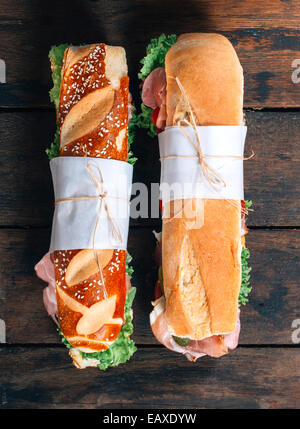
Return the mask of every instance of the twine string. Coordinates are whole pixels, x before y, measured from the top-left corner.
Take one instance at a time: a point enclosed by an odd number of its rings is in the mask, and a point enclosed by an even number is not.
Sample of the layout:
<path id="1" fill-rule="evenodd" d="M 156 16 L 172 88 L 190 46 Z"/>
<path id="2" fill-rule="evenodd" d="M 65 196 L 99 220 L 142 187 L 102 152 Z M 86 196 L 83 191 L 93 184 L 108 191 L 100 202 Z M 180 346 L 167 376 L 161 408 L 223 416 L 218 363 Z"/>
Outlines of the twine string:
<path id="1" fill-rule="evenodd" d="M 191 105 L 184 89 L 178 77 L 176 77 L 176 81 L 185 101 L 191 120 L 183 119 L 178 121 L 178 126 L 180 130 L 190 143 L 192 144 L 198 155 L 200 166 L 202 170 L 204 176 L 213 188 L 215 186 L 222 187 L 226 187 L 226 184 L 222 177 L 206 162 L 203 152 L 200 139 L 194 114 Z M 192 127 L 195 133 L 197 144 L 195 144 L 192 138 L 185 131 L 182 126 L 183 124 Z"/>

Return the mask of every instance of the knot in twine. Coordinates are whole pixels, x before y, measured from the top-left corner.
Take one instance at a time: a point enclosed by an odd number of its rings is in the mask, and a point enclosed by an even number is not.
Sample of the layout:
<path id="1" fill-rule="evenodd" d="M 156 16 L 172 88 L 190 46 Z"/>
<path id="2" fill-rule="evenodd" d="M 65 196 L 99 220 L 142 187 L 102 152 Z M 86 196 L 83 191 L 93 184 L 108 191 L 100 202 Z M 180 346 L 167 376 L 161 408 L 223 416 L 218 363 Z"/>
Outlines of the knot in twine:
<path id="1" fill-rule="evenodd" d="M 193 110 L 183 86 L 180 81 L 178 77 L 176 77 L 176 81 L 179 88 L 186 104 L 191 121 L 185 119 L 179 120 L 177 124 L 179 128 L 182 133 L 186 138 L 193 146 L 197 153 L 197 156 L 199 160 L 200 166 L 204 176 L 210 185 L 215 189 L 215 187 L 226 187 L 226 184 L 224 180 L 217 171 L 210 166 L 206 161 L 206 158 L 227 158 L 241 160 L 248 160 L 254 157 L 253 149 L 250 156 L 246 158 L 242 156 L 221 155 L 221 156 L 216 155 L 212 155 L 208 156 L 204 154 L 202 148 L 199 134 Z M 193 128 L 196 138 L 196 145 L 192 138 L 187 134 L 182 125 L 185 125 Z"/>

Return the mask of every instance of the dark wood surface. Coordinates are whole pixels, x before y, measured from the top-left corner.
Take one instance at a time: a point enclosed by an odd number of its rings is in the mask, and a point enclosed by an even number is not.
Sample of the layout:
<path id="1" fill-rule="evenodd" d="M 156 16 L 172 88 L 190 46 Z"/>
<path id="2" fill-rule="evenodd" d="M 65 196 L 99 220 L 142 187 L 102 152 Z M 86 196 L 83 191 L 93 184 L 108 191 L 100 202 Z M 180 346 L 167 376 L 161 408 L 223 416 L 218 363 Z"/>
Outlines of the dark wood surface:
<path id="1" fill-rule="evenodd" d="M 144 53 L 146 45 L 151 37 L 157 37 L 161 32 L 172 33 L 197 31 L 210 32 L 220 32 L 229 37 L 238 51 L 241 62 L 245 70 L 245 107 L 292 107 L 299 106 L 300 87 L 291 82 L 292 62 L 295 58 L 300 58 L 300 49 L 298 35 L 300 14 L 298 1 L 267 0 L 262 2 L 255 0 L 212 0 L 208 1 L 194 0 L 185 0 L 184 4 L 177 0 L 114 0 L 110 1 L 58 0 L 45 1 L 33 0 L 24 0 L 20 2 L 9 0 L 1 0 L 0 35 L 2 42 L 0 48 L 0 58 L 6 58 L 9 77 L 8 84 L 1 90 L 3 105 L 10 107 L 37 106 L 50 106 L 47 92 L 49 85 L 49 68 L 47 55 L 50 45 L 70 41 L 74 44 L 99 41 L 122 45 L 126 48 L 130 72 L 134 75 Z M 131 77 L 136 83 L 136 76 Z M 253 52 L 258 53 L 254 59 Z"/>
<path id="2" fill-rule="evenodd" d="M 0 0 L 0 58 L 7 62 L 7 84 L 0 84 L 0 319 L 5 320 L 7 329 L 6 344 L 0 344 L 0 408 L 183 408 L 300 408 L 299 377 L 299 346 L 292 343 L 292 321 L 299 318 L 300 198 L 299 174 L 300 108 L 300 85 L 292 82 L 292 61 L 300 57 L 300 1 L 252 0 L 170 1 L 28 1 Z M 54 325 L 44 312 L 42 301 L 43 283 L 35 277 L 33 266 L 48 248 L 53 204 L 53 193 L 45 150 L 52 139 L 55 127 L 55 114 L 48 98 L 50 83 L 48 52 L 50 45 L 67 41 L 75 44 L 99 41 L 123 45 L 127 52 L 132 93 L 138 106 L 139 100 L 137 73 L 147 42 L 161 33 L 180 33 L 194 31 L 217 31 L 229 37 L 237 50 L 245 71 L 245 102 L 248 131 L 246 152 L 255 151 L 255 159 L 245 162 L 245 180 L 246 198 L 253 200 L 255 211 L 250 214 L 248 222 L 250 229 L 247 241 L 251 254 L 253 292 L 248 305 L 242 308 L 242 329 L 239 349 L 220 359 L 202 358 L 195 365 L 158 345 L 151 332 L 148 319 L 156 274 L 153 259 L 154 241 L 152 230 L 159 227 L 159 219 L 132 219 L 128 247 L 134 258 L 134 285 L 138 288 L 134 308 L 134 337 L 139 350 L 128 364 L 103 372 L 93 369 L 78 371 L 72 366 L 66 350 L 60 343 Z M 140 159 L 135 168 L 134 179 L 148 184 L 159 181 L 158 145 L 141 130 L 137 134 L 134 151 Z"/>
<path id="3" fill-rule="evenodd" d="M 17 346 L 13 348 L 5 348 L 0 351 L 0 381 L 6 371 L 10 373 L 10 380 L 2 394 L 4 408 L 14 403 L 14 408 L 132 408 L 134 403 L 134 408 L 175 408 L 179 405 L 183 408 L 298 408 L 298 385 L 296 381 L 296 371 L 300 364 L 300 356 L 292 349 L 255 347 L 257 348 L 242 347 L 219 360 L 204 357 L 195 365 L 164 349 L 153 347 L 141 347 L 126 367 L 118 367 L 103 373 L 91 368 L 79 373 L 70 366 L 69 359 L 64 349 L 56 347 L 25 347 Z"/>

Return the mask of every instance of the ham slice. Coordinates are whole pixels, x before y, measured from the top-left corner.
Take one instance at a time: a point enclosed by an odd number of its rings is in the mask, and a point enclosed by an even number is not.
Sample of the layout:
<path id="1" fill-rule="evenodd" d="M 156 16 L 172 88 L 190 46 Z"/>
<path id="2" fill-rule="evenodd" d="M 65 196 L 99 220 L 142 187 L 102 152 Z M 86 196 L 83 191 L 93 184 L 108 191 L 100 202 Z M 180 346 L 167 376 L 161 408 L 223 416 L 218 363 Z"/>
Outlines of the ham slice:
<path id="1" fill-rule="evenodd" d="M 145 105 L 153 109 L 157 107 L 161 107 L 161 106 L 166 100 L 166 77 L 165 70 L 162 66 L 153 70 L 144 81 L 142 91 L 142 100 Z"/>
<path id="2" fill-rule="evenodd" d="M 128 122 L 130 122 L 131 118 L 132 120 L 133 113 L 132 96 L 130 92 L 128 94 Z"/>
<path id="3" fill-rule="evenodd" d="M 240 329 L 239 313 L 236 329 L 231 333 L 223 335 L 215 335 L 199 341 L 192 340 L 189 345 L 185 347 L 178 345 L 173 338 L 172 334 L 169 332 L 165 316 L 165 300 L 162 295 L 154 304 L 154 308 L 150 315 L 150 322 L 153 333 L 158 341 L 170 350 L 183 354 L 191 361 L 195 361 L 199 358 L 205 355 L 208 355 L 212 357 L 219 357 L 227 353 L 229 349 L 237 348 Z"/>
<path id="4" fill-rule="evenodd" d="M 156 126 L 159 130 L 163 130 L 165 128 L 167 116 L 166 105 L 166 77 L 165 70 L 162 66 L 153 70 L 148 76 L 145 80 L 143 84 L 142 95 L 142 99 L 144 104 L 152 109 L 159 108 L 159 113 L 156 122 Z"/>
<path id="5" fill-rule="evenodd" d="M 47 313 L 51 316 L 53 320 L 57 323 L 56 314 L 57 316 L 56 286 L 55 282 L 54 265 L 51 259 L 50 253 L 47 253 L 35 266 L 36 275 L 41 279 L 49 284 L 43 291 L 43 300 Z"/>
<path id="6" fill-rule="evenodd" d="M 129 275 L 126 273 L 125 272 L 126 284 L 126 292 L 127 292 L 129 291 L 131 287 L 131 283 Z"/>
<path id="7" fill-rule="evenodd" d="M 230 333 L 226 334 L 224 334 L 224 340 L 226 345 L 230 350 L 234 350 L 238 345 L 239 338 L 241 326 L 240 321 L 240 310 L 238 310 L 237 321 L 236 327 L 234 331 Z"/>
<path id="8" fill-rule="evenodd" d="M 171 350 L 185 355 L 190 360 L 195 360 L 200 357 L 204 356 L 204 353 L 195 351 L 191 354 L 187 347 L 183 347 L 177 344 L 170 333 L 169 333 L 165 317 L 165 302 L 164 297 L 160 297 L 155 303 L 154 309 L 150 314 L 150 322 L 153 333 L 157 340 L 166 347 Z"/>

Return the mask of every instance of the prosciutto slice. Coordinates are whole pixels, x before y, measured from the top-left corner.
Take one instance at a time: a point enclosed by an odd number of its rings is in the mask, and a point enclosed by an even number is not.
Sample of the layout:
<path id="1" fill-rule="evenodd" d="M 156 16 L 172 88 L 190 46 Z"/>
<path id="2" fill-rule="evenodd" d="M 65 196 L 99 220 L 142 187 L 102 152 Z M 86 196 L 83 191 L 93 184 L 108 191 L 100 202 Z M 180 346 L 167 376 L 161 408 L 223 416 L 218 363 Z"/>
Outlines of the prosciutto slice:
<path id="1" fill-rule="evenodd" d="M 51 259 L 49 251 L 35 266 L 36 275 L 41 279 L 49 284 L 43 291 L 43 300 L 47 313 L 51 316 L 53 320 L 57 323 L 56 314 L 57 316 L 57 309 L 56 290 L 54 269 L 54 265 Z"/>
<path id="2" fill-rule="evenodd" d="M 163 130 L 165 127 L 167 117 L 166 104 L 166 84 L 167 86 L 165 69 L 162 66 L 153 70 L 148 76 L 143 83 L 142 96 L 143 103 L 147 106 L 153 109 L 159 108 L 158 116 L 156 122 L 156 126 L 159 130 Z"/>
<path id="3" fill-rule="evenodd" d="M 165 70 L 162 66 L 153 70 L 144 81 L 142 91 L 142 99 L 144 104 L 149 107 L 153 109 L 157 107 L 161 107 L 161 106 L 166 100 L 166 77 Z"/>
<path id="4" fill-rule="evenodd" d="M 172 334 L 169 332 L 165 316 L 165 301 L 162 295 L 154 304 L 154 308 L 150 315 L 150 322 L 153 333 L 158 341 L 170 350 L 183 354 L 191 361 L 195 361 L 199 358 L 205 355 L 208 355 L 212 357 L 219 357 L 227 353 L 229 349 L 237 348 L 240 329 L 239 311 L 237 325 L 234 332 L 223 335 L 215 335 L 199 341 L 192 340 L 189 345 L 185 347 L 178 345 L 173 338 Z"/>

